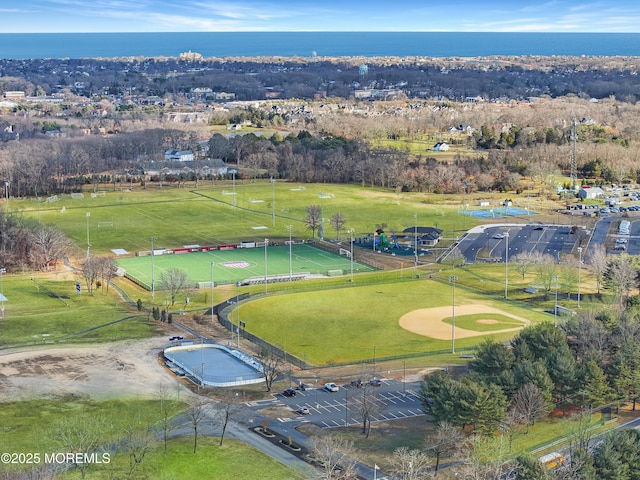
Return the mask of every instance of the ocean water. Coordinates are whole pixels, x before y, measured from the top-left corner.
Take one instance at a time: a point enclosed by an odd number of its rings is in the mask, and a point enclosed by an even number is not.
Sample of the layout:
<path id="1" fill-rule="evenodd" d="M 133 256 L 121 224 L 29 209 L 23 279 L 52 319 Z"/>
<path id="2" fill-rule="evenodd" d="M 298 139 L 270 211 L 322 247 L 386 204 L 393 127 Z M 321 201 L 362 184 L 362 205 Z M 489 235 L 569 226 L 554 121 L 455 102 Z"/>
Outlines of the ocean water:
<path id="1" fill-rule="evenodd" d="M 131 56 L 154 57 L 177 57 L 181 52 L 194 51 L 206 57 L 257 56 L 318 56 L 343 57 L 356 56 L 373 57 L 378 56 L 473 57 L 497 55 L 512 56 L 530 55 L 553 56 L 640 56 L 640 33 L 479 33 L 431 32 L 287 32 L 213 33 L 207 32 L 175 33 L 80 33 L 58 34 L 0 34 L 0 59 L 68 58 L 107 58 Z"/>

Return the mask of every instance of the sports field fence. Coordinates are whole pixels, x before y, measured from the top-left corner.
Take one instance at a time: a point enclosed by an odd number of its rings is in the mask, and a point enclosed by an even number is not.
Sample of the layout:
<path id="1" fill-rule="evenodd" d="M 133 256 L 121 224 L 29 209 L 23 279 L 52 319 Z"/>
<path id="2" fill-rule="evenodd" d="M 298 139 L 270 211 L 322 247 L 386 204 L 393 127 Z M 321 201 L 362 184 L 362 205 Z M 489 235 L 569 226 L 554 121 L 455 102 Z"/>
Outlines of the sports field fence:
<path id="1" fill-rule="evenodd" d="M 438 350 L 371 358 L 345 362 L 335 362 L 325 365 L 313 365 L 303 360 L 257 336 L 243 329 L 243 325 L 240 321 L 240 337 L 254 344 L 262 354 L 273 355 L 277 355 L 286 362 L 294 365 L 304 370 L 322 368 L 331 368 L 344 366 L 361 365 L 373 365 L 390 361 L 433 356 L 452 353 L 450 349 Z M 231 332 L 238 334 L 238 326 L 230 316 L 235 307 L 242 302 L 247 300 L 256 295 L 246 293 L 230 299 L 220 304 L 214 306 L 214 311 L 217 315 L 218 321 L 222 326 Z M 456 348 L 461 358 L 469 358 L 469 355 L 476 351 L 477 346 L 470 347 Z M 211 315 L 210 310 L 206 314 Z"/>

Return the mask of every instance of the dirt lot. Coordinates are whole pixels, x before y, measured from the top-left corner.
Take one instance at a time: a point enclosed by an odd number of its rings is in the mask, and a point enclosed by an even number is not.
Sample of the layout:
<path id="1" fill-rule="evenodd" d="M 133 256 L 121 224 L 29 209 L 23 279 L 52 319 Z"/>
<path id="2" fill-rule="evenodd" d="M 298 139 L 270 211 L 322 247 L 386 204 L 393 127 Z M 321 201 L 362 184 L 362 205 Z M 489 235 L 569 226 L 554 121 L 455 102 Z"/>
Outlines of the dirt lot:
<path id="1" fill-rule="evenodd" d="M 19 350 L 0 351 L 0 402 L 12 401 L 32 398 L 55 397 L 70 395 L 87 396 L 95 398 L 106 398 L 127 395 L 153 396 L 157 391 L 159 383 L 178 384 L 176 380 L 165 371 L 158 360 L 158 355 L 166 341 L 166 336 L 134 342 L 123 342 L 85 346 L 37 347 Z"/>

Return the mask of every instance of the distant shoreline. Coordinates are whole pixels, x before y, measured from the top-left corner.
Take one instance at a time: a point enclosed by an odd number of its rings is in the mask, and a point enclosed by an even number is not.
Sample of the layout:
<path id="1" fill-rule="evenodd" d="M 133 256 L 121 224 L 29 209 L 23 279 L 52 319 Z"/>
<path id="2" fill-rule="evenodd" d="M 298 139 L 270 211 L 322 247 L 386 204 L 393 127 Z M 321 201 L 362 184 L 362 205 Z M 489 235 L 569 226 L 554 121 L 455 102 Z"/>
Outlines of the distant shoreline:
<path id="1" fill-rule="evenodd" d="M 305 58 L 310 60 L 337 59 L 384 59 L 393 58 L 404 59 L 465 58 L 532 57 L 631 58 L 640 56 L 640 33 L 501 33 L 427 32 L 207 32 L 181 33 L 177 32 L 157 33 L 40 33 L 0 34 L 0 59 L 113 59 L 133 57 L 146 58 L 177 58 L 180 53 L 190 51 L 200 53 L 205 59 L 256 58 Z"/>

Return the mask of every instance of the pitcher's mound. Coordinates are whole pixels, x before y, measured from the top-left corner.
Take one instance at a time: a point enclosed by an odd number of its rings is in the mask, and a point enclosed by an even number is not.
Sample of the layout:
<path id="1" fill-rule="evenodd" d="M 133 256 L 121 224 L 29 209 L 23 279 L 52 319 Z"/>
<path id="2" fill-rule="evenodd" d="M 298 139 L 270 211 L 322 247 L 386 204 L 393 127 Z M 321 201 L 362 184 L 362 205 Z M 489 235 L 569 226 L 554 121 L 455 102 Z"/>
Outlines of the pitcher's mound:
<path id="1" fill-rule="evenodd" d="M 446 340 L 451 339 L 452 328 L 450 324 L 445 323 L 443 320 L 451 317 L 453 312 L 451 306 L 440 307 L 414 310 L 402 316 L 399 321 L 400 326 L 405 329 L 417 334 L 440 340 Z M 462 338 L 514 331 L 517 331 L 530 323 L 529 320 L 495 308 L 480 304 L 475 305 L 469 305 L 455 306 L 455 316 L 474 315 L 485 313 L 490 314 L 499 314 L 523 322 L 523 327 L 519 327 L 489 331 L 476 331 L 455 327 L 455 338 Z M 478 324 L 489 324 L 500 323 L 493 319 L 488 318 L 477 320 Z"/>

